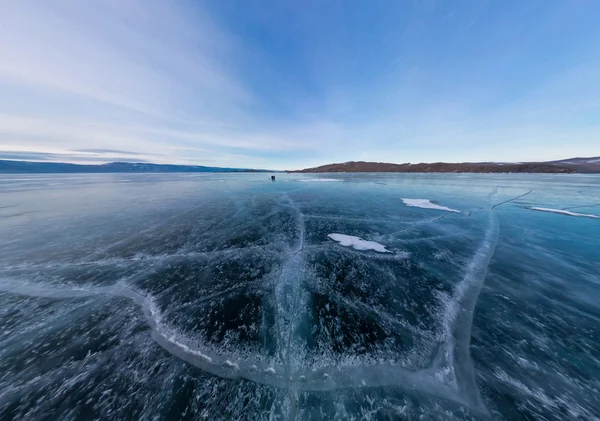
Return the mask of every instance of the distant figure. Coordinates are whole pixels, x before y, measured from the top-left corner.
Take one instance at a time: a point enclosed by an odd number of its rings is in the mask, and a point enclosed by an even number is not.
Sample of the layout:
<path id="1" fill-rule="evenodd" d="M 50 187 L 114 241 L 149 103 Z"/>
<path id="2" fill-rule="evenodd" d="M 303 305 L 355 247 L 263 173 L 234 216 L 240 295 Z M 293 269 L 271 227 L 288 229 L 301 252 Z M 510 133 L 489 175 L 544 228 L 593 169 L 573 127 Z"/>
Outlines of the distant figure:
<path id="1" fill-rule="evenodd" d="M 272 175 L 271 178 L 272 181 L 275 181 L 275 177 L 276 179 L 275 175 Z"/>

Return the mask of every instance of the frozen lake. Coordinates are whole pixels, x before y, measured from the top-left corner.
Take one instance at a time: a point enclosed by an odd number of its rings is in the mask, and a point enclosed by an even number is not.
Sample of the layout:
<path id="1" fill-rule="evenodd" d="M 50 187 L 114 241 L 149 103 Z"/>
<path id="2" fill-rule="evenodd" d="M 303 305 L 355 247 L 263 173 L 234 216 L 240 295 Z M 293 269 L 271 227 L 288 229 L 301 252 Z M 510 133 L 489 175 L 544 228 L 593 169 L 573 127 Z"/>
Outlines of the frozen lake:
<path id="1" fill-rule="evenodd" d="M 472 420 L 589 420 L 600 418 L 600 175 L 466 174 L 278 174 L 276 183 L 266 174 L 143 174 L 45 175 L 0 175 L 0 413 L 3 420 L 245 419 L 250 420 Z"/>

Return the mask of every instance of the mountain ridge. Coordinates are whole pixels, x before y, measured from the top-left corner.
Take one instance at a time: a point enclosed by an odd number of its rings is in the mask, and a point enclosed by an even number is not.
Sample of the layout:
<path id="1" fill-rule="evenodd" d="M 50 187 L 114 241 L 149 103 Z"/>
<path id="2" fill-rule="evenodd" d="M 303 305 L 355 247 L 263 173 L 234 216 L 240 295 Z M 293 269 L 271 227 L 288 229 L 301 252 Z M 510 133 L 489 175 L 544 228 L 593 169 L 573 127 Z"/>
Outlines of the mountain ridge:
<path id="1" fill-rule="evenodd" d="M 143 163 L 113 162 L 102 164 L 78 164 L 54 162 L 42 162 L 7 160 L 0 160 L 0 173 L 20 173 L 18 174 L 35 173 L 125 173 L 129 172 L 144 173 L 170 173 L 229 172 L 275 172 L 270 170 L 260 169 L 215 167 L 183 165 Z"/>
<path id="2" fill-rule="evenodd" d="M 452 173 L 600 173 L 600 157 L 592 158 L 574 158 L 556 161 L 536 162 L 519 162 L 515 163 L 505 162 L 486 162 L 478 163 L 474 162 L 452 163 L 441 162 L 412 164 L 408 163 L 397 164 L 393 163 L 354 161 L 330 164 L 299 170 L 287 171 L 291 173 L 321 173 L 344 172 L 425 172 Z"/>

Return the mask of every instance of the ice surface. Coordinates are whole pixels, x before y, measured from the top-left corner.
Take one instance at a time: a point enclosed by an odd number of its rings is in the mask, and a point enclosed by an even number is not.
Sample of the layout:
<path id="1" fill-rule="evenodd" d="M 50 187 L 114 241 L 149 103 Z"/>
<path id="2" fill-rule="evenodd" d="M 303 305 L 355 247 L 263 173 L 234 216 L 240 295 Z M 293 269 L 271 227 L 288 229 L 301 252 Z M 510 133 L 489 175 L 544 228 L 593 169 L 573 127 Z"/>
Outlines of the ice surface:
<path id="1" fill-rule="evenodd" d="M 540 207 L 530 207 L 530 209 L 538 211 L 555 213 L 567 215 L 571 216 L 582 217 L 598 219 L 600 219 L 599 215 L 588 214 L 584 214 L 575 212 L 572 212 L 567 210 L 555 209 Z"/>
<path id="2" fill-rule="evenodd" d="M 310 178 L 306 179 L 299 179 L 296 181 L 301 182 L 340 182 L 344 181 L 340 179 L 324 178 Z"/>
<path id="3" fill-rule="evenodd" d="M 433 203 L 428 199 L 418 199 L 402 198 L 402 200 L 406 206 L 413 207 L 417 207 L 427 209 L 431 209 L 447 211 L 460 213 L 460 211 L 443 206 Z"/>
<path id="4" fill-rule="evenodd" d="M 264 174 L 61 175 L 62 187 L 54 176 L 5 176 L 0 182 L 0 368 L 0 413 L 13 420 L 85 417 L 97 419 L 238 419 L 242 420 L 401 419 L 481 420 L 486 419 L 598 419 L 597 379 L 600 374 L 600 298 L 596 256 L 600 228 L 594 219 L 582 218 L 566 230 L 556 230 L 557 220 L 529 210 L 554 202 L 564 211 L 598 204 L 600 176 L 381 174 L 342 174 L 331 186 L 265 182 Z M 452 197 L 471 213 L 468 218 L 426 199 L 403 199 L 436 211 L 429 215 L 398 204 L 398 197 Z"/>
<path id="5" fill-rule="evenodd" d="M 355 236 L 348 235 L 335 233 L 332 233 L 327 236 L 335 241 L 339 242 L 343 246 L 347 247 L 351 247 L 357 250 L 365 251 L 368 250 L 373 250 L 380 253 L 392 253 L 388 250 L 383 245 L 373 241 L 367 241 Z"/>

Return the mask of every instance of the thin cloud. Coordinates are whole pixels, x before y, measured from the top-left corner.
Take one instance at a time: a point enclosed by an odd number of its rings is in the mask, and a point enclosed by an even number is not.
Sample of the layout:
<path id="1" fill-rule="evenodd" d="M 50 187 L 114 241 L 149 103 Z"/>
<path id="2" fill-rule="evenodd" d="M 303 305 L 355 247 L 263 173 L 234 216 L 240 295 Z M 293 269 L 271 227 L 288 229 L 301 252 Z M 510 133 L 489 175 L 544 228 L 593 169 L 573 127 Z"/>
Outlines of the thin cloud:
<path id="1" fill-rule="evenodd" d="M 132 160 L 130 156 L 115 156 L 109 157 L 93 156 L 86 154 L 49 153 L 45 152 L 12 151 L 11 151 L 0 151 L 0 159 L 7 160 L 15 160 L 51 162 L 93 163 L 122 162 L 150 162 L 145 159 L 137 158 Z"/>
<path id="2" fill-rule="evenodd" d="M 130 111 L 168 120 L 182 121 L 192 112 L 188 100 L 209 95 L 213 103 L 201 108 L 208 112 L 217 105 L 228 106 L 248 100 L 248 93 L 229 74 L 221 60 L 221 50 L 229 50 L 224 38 L 207 18 L 194 13 L 194 22 L 184 16 L 186 11 L 162 2 L 152 2 L 151 6 L 141 2 L 97 3 L 93 9 L 84 4 L 48 0 L 40 3 L 12 2 L 3 7 L 2 19 L 3 35 L 0 41 L 3 58 L 0 62 L 0 74 L 22 83 L 42 86 L 74 94 Z"/>
<path id="3" fill-rule="evenodd" d="M 74 149 L 71 151 L 76 152 L 80 152 L 94 154 L 113 154 L 134 155 L 140 155 L 140 153 L 136 152 L 120 150 L 112 149 Z"/>

